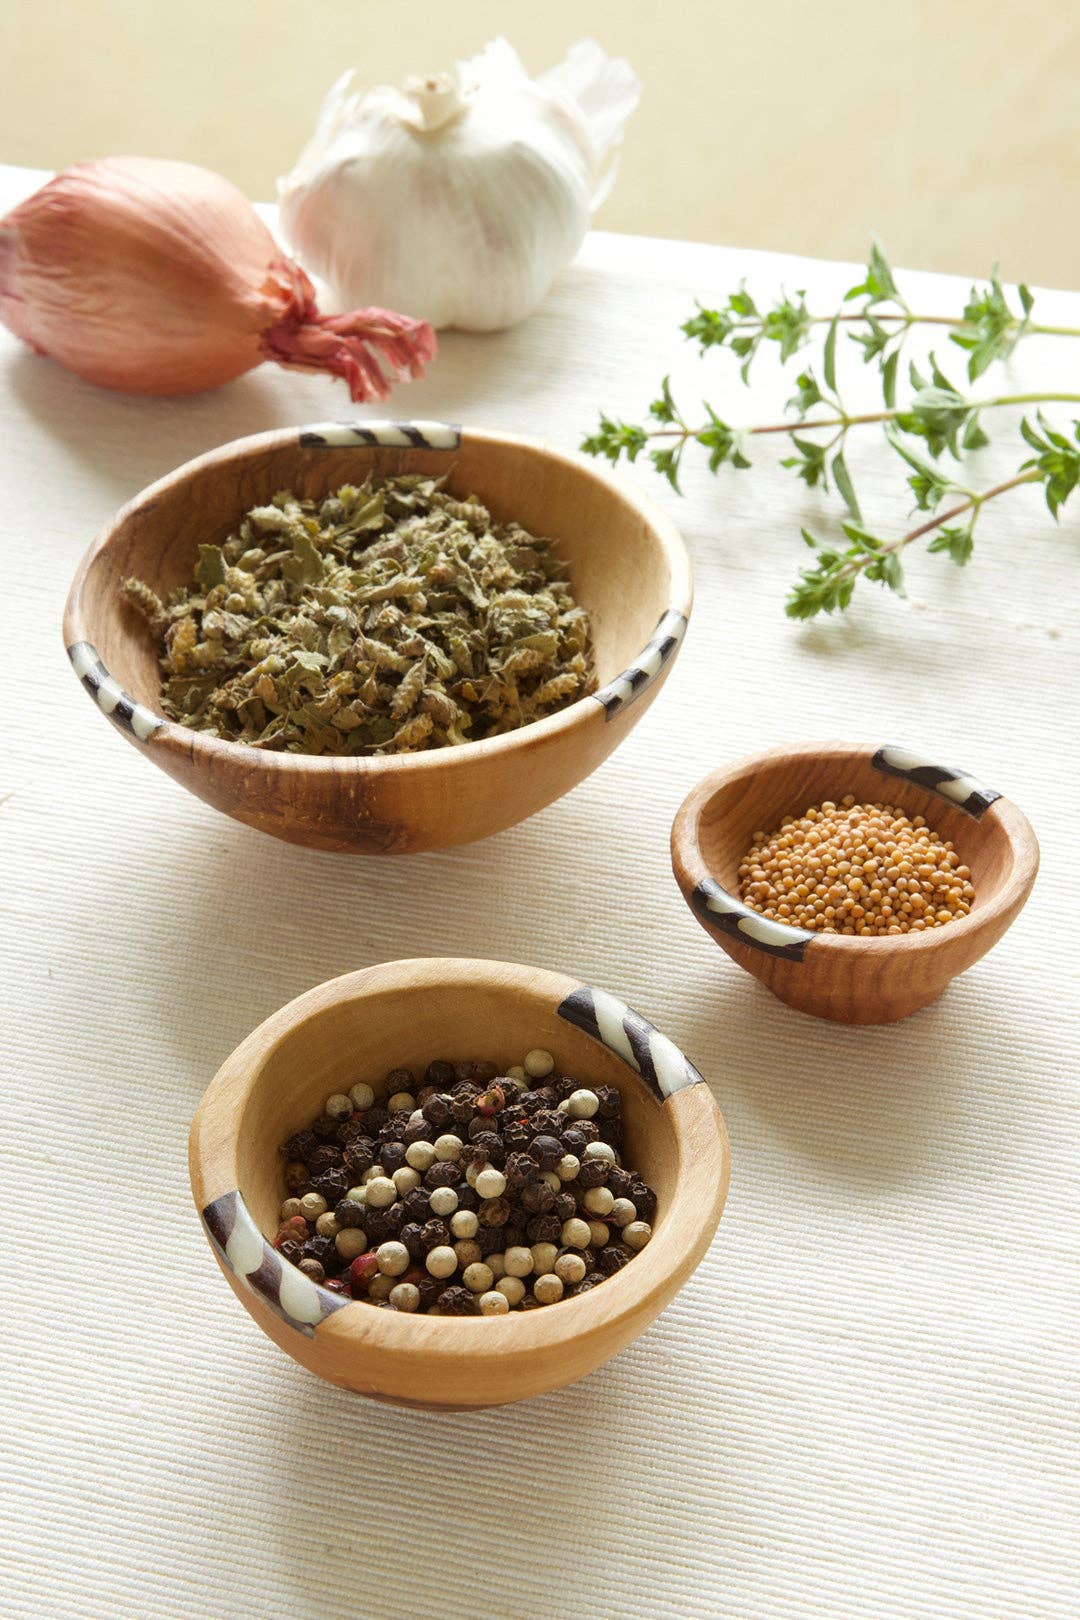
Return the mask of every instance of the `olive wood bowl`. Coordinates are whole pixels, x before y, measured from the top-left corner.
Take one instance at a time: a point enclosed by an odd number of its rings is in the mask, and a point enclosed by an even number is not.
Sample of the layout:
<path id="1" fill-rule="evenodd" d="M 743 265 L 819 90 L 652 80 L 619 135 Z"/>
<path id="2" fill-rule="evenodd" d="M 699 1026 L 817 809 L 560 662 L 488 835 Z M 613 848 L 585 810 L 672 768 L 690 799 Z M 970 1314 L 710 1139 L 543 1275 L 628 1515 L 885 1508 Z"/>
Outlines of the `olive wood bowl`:
<path id="1" fill-rule="evenodd" d="M 615 997 L 560 974 L 491 961 L 424 959 L 387 963 L 330 981 L 295 999 L 256 1029 L 227 1060 L 204 1095 L 192 1125 L 189 1148 L 193 1194 L 214 1253 L 235 1294 L 263 1331 L 300 1363 L 329 1382 L 383 1401 L 435 1411 L 483 1407 L 517 1401 L 569 1384 L 596 1368 L 640 1334 L 694 1271 L 711 1241 L 723 1208 L 729 1177 L 728 1143 L 722 1115 L 701 1076 L 669 1040 Z M 279 1144 L 318 1115 L 328 1096 L 363 1081 L 383 1096 L 385 1074 L 396 1065 L 422 1072 L 430 1060 L 491 1058 L 508 1068 L 536 1045 L 552 1051 L 558 1069 L 591 1084 L 616 1085 L 623 1098 L 626 1163 L 642 1174 L 659 1198 L 653 1238 L 620 1272 L 581 1295 L 533 1311 L 474 1318 L 411 1315 L 350 1301 L 312 1282 L 271 1247 L 285 1190 Z"/>
<path id="2" fill-rule="evenodd" d="M 476 840 L 516 824 L 566 793 L 593 771 L 624 738 L 658 692 L 681 643 L 693 599 L 690 566 L 679 533 L 658 508 L 583 460 L 519 436 L 427 423 L 362 423 L 270 432 L 226 444 L 186 464 L 142 492 L 104 528 L 85 555 L 71 587 L 64 618 L 65 643 L 76 673 L 104 713 L 145 756 L 206 802 L 252 827 L 297 844 L 330 851 L 415 852 Z M 395 756 L 344 758 L 256 750 L 165 720 L 159 712 L 160 669 L 148 627 L 119 594 L 127 576 L 142 578 L 161 595 L 192 577 L 198 544 L 223 542 L 246 511 L 286 487 L 302 497 L 317 497 L 371 474 L 445 474 L 449 490 L 482 499 L 499 522 L 514 518 L 534 533 L 552 537 L 569 566 L 574 594 L 591 618 L 599 688 L 595 694 L 511 733 L 458 746 Z"/>
<path id="3" fill-rule="evenodd" d="M 935 1000 L 954 977 L 968 969 L 1000 939 L 1027 900 L 1038 870 L 1039 852 L 1034 832 L 1016 805 L 961 773 L 931 764 L 906 749 L 827 744 L 767 751 L 710 774 L 691 791 L 676 815 L 671 834 L 672 868 L 687 904 L 719 947 L 793 1009 L 844 1023 L 871 1024 L 897 1021 Z M 951 842 L 971 872 L 975 898 L 968 916 L 940 927 L 896 936 L 862 937 L 807 931 L 762 917 L 739 899 L 738 868 L 757 831 L 773 831 L 786 815 L 800 816 L 808 807 L 851 794 L 863 802 L 886 802 L 925 817 L 929 826 Z"/>

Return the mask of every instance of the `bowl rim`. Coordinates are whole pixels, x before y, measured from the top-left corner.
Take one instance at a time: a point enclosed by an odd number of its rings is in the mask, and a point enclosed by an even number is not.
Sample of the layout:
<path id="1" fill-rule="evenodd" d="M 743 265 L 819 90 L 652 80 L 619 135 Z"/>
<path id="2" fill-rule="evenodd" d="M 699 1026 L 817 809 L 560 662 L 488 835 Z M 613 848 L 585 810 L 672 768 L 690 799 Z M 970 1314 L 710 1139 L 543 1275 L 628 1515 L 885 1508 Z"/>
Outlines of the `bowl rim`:
<path id="1" fill-rule="evenodd" d="M 1011 800 L 995 792 L 978 818 L 999 829 L 1012 861 L 998 888 L 986 902 L 946 927 L 886 936 L 850 936 L 806 930 L 790 924 L 790 933 L 812 949 L 819 963 L 827 952 L 833 955 L 885 956 L 930 953 L 963 938 L 969 939 L 994 926 L 1022 901 L 1037 876 L 1040 854 L 1036 835 L 1025 815 Z M 702 882 L 708 879 L 741 906 L 740 897 L 725 888 L 707 866 L 701 847 L 700 829 L 707 808 L 722 790 L 747 779 L 774 761 L 816 761 L 833 756 L 859 755 L 868 763 L 894 746 L 829 741 L 778 746 L 742 757 L 705 775 L 688 793 L 673 819 L 670 843 L 673 870 L 684 898 L 708 930 L 710 921 L 693 907 L 692 896 Z M 741 943 L 737 936 L 727 935 L 718 943 Z M 957 810 L 963 809 L 956 801 L 937 795 Z M 743 937 L 741 944 L 754 949 L 754 940 Z M 968 780 L 966 773 L 941 773 Z M 911 783 L 933 793 L 923 783 Z M 906 755 L 913 751 L 897 746 Z"/>
<path id="2" fill-rule="evenodd" d="M 693 606 L 693 573 L 681 532 L 663 510 L 633 484 L 624 483 L 579 453 L 563 450 L 538 437 L 482 427 L 358 418 L 354 424 L 300 424 L 233 439 L 192 458 L 142 489 L 114 513 L 90 543 L 79 562 L 66 599 L 63 618 L 64 643 L 70 658 L 77 646 L 87 645 L 96 650 L 94 631 L 84 620 L 83 591 L 91 568 L 125 523 L 149 502 L 214 466 L 225 465 L 239 456 L 295 445 L 302 436 L 348 425 L 371 435 L 390 429 L 397 433 L 442 427 L 455 434 L 455 448 L 465 438 L 483 445 L 510 445 L 561 464 L 593 480 L 639 513 L 667 562 L 670 577 L 669 600 L 651 636 L 622 670 L 602 687 L 558 711 L 498 736 L 406 754 L 354 756 L 262 750 L 213 736 L 173 720 L 135 698 L 128 698 L 150 729 L 147 745 L 185 755 L 191 762 L 230 767 L 243 764 L 245 771 L 338 772 L 351 768 L 385 777 L 433 769 L 450 759 L 482 759 L 574 731 L 603 712 L 602 693 L 645 658 L 667 614 L 680 614 L 682 623 L 670 661 L 677 655 Z M 357 440 L 355 449 L 417 451 L 425 455 L 444 447 L 365 440 Z"/>
<path id="3" fill-rule="evenodd" d="M 457 1359 L 463 1352 L 482 1360 L 557 1346 L 647 1311 L 655 1315 L 696 1268 L 712 1240 L 722 1214 L 730 1177 L 730 1148 L 725 1122 L 708 1083 L 672 1042 L 616 998 L 608 999 L 633 1016 L 685 1064 L 693 1078 L 662 1100 L 677 1149 L 676 1190 L 650 1243 L 601 1287 L 535 1311 L 495 1317 L 432 1318 L 425 1315 L 375 1310 L 363 1301 L 347 1300 L 333 1308 L 335 1331 L 354 1330 L 358 1341 L 408 1357 Z M 246 1107 L 264 1061 L 282 1041 L 332 1005 L 390 991 L 412 994 L 427 984 L 474 986 L 480 984 L 557 1009 L 570 993 L 596 989 L 568 975 L 526 965 L 479 958 L 424 957 L 383 962 L 324 981 L 285 1004 L 256 1027 L 224 1061 L 199 1102 L 189 1134 L 189 1165 L 193 1200 L 206 1229 L 205 1211 L 232 1190 L 265 1242 L 270 1242 L 243 1202 L 236 1156 L 237 1132 L 221 1129 L 231 1110 Z M 203 1204 L 197 1183 L 206 1173 L 206 1158 L 220 1154 L 225 1153 L 209 1181 L 230 1183 Z M 624 1060 L 629 1083 L 641 1085 L 655 1102 L 656 1092 L 618 1049 L 594 1035 Z M 711 1126 L 711 1139 L 703 1145 L 700 1131 Z"/>

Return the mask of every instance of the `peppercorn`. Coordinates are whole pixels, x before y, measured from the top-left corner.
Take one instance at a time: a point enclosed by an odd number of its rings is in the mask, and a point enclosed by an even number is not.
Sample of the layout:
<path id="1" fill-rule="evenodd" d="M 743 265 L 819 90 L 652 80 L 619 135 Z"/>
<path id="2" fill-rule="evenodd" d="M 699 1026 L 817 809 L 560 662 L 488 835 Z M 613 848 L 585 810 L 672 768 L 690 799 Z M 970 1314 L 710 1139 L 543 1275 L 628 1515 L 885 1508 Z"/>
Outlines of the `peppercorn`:
<path id="1" fill-rule="evenodd" d="M 507 1187 L 512 1192 L 517 1192 L 537 1176 L 538 1167 L 531 1155 L 525 1152 L 517 1151 L 508 1154 L 502 1167 L 507 1181 Z"/>
<path id="2" fill-rule="evenodd" d="M 349 1262 L 359 1256 L 368 1248 L 370 1235 L 366 1230 L 355 1227 L 341 1229 L 332 1240 L 326 1240 L 334 1245 L 337 1253 L 343 1261 Z"/>
<path id="3" fill-rule="evenodd" d="M 391 1141 L 381 1143 L 379 1154 L 380 1162 L 388 1177 L 392 1177 L 394 1171 L 406 1165 L 406 1150 L 403 1144 Z"/>
<path id="4" fill-rule="evenodd" d="M 476 1211 L 480 1205 L 480 1200 L 474 1189 L 466 1183 L 458 1183 L 455 1189 L 457 1193 L 459 1209 Z"/>
<path id="5" fill-rule="evenodd" d="M 363 1226 L 366 1218 L 366 1207 L 354 1200 L 347 1198 L 342 1200 L 334 1207 L 334 1217 L 340 1229 Z"/>
<path id="6" fill-rule="evenodd" d="M 562 1222 L 569 1220 L 578 1212 L 578 1204 L 577 1200 L 572 1192 L 560 1192 L 555 1197 L 552 1213 Z"/>
<path id="7" fill-rule="evenodd" d="M 421 1230 L 421 1239 L 425 1252 L 435 1247 L 449 1245 L 451 1238 L 450 1230 L 446 1223 L 440 1219 L 431 1219 L 426 1222 Z"/>
<path id="8" fill-rule="evenodd" d="M 402 1281 L 396 1284 L 390 1293 L 388 1303 L 400 1311 L 411 1313 L 416 1311 L 419 1307 L 421 1299 L 419 1287 L 411 1283 Z"/>
<path id="9" fill-rule="evenodd" d="M 585 1261 L 581 1253 L 569 1251 L 560 1254 L 556 1259 L 552 1268 L 554 1272 L 566 1286 L 579 1283 L 586 1277 L 587 1267 Z"/>
<path id="10" fill-rule="evenodd" d="M 610 1167 L 604 1160 L 586 1157 L 581 1166 L 576 1185 L 585 1193 L 592 1189 L 606 1185 L 609 1179 Z"/>
<path id="11" fill-rule="evenodd" d="M 615 1201 L 612 1193 L 608 1187 L 603 1185 L 598 1185 L 587 1190 L 582 1200 L 582 1205 L 589 1214 L 598 1218 L 605 1218 L 611 1211 Z"/>
<path id="12" fill-rule="evenodd" d="M 306 1161 L 317 1148 L 318 1140 L 311 1128 L 306 1128 L 292 1135 L 284 1144 L 282 1150 L 286 1159 L 292 1161 Z"/>
<path id="13" fill-rule="evenodd" d="M 480 1315 L 498 1315 L 507 1314 L 510 1308 L 509 1303 L 504 1294 L 494 1289 L 480 1294 L 479 1303 Z"/>
<path id="14" fill-rule="evenodd" d="M 599 1141 L 601 1136 L 600 1128 L 593 1119 L 582 1118 L 576 1121 L 576 1128 L 585 1139 L 587 1144 Z M 611 1130 L 610 1124 L 604 1128 Z"/>
<path id="15" fill-rule="evenodd" d="M 475 1237 L 479 1224 L 475 1211 L 458 1209 L 452 1213 L 450 1221 L 450 1230 L 456 1239 L 466 1239 Z"/>
<path id="16" fill-rule="evenodd" d="M 527 1053 L 523 1061 L 523 1066 L 526 1074 L 533 1078 L 544 1077 L 551 1074 L 555 1066 L 554 1058 L 551 1053 L 544 1049 L 534 1048 Z"/>
<path id="17" fill-rule="evenodd" d="M 408 1268 L 410 1257 L 407 1247 L 398 1240 L 390 1240 L 381 1244 L 376 1251 L 376 1258 L 381 1273 L 396 1277 L 401 1276 Z"/>
<path id="18" fill-rule="evenodd" d="M 609 1223 L 621 1228 L 638 1218 L 635 1204 L 629 1199 L 624 1197 L 615 1198 L 607 1217 Z"/>
<path id="19" fill-rule="evenodd" d="M 497 1237 L 501 1235 L 503 1247 L 511 1246 L 524 1243 L 526 1235 L 524 1228 L 515 1222 L 507 1222 L 500 1233 L 496 1233 Z M 479 1231 L 483 1232 L 488 1229 L 482 1226 Z"/>
<path id="20" fill-rule="evenodd" d="M 427 1065 L 424 1078 L 427 1084 L 442 1090 L 448 1089 L 454 1082 L 456 1077 L 455 1066 L 451 1063 L 444 1060 L 435 1060 Z"/>
<path id="21" fill-rule="evenodd" d="M 525 1284 L 518 1278 L 510 1275 L 506 1275 L 495 1283 L 495 1291 L 503 1295 L 511 1308 L 519 1305 L 524 1298 L 526 1293 Z"/>
<path id="22" fill-rule="evenodd" d="M 484 1257 L 480 1246 L 474 1239 L 457 1239 L 451 1244 L 458 1261 L 459 1268 L 463 1270 L 468 1266 L 482 1261 Z"/>
<path id="23" fill-rule="evenodd" d="M 409 1192 L 420 1186 L 421 1180 L 420 1174 L 412 1167 L 405 1165 L 395 1170 L 391 1177 L 398 1193 L 399 1199 L 403 1199 Z"/>
<path id="24" fill-rule="evenodd" d="M 489 1167 L 480 1171 L 475 1182 L 475 1189 L 482 1199 L 489 1200 L 501 1200 L 507 1185 L 506 1178 L 501 1171 L 493 1167 Z"/>
<path id="25" fill-rule="evenodd" d="M 562 1298 L 564 1291 L 564 1285 L 561 1279 L 554 1273 L 549 1273 L 537 1278 L 533 1284 L 533 1296 L 542 1305 L 553 1304 Z"/>
<path id="26" fill-rule="evenodd" d="M 435 1305 L 443 1289 L 443 1283 L 439 1279 L 426 1275 L 417 1285 L 420 1295 L 420 1309 L 426 1311 Z"/>
<path id="27" fill-rule="evenodd" d="M 369 1209 L 382 1209 L 387 1208 L 397 1200 L 397 1191 L 391 1178 L 379 1174 L 366 1182 L 367 1195 L 366 1202 Z"/>
<path id="28" fill-rule="evenodd" d="M 533 1270 L 536 1275 L 543 1275 L 552 1271 L 558 1254 L 558 1248 L 556 1244 L 551 1242 L 537 1242 L 532 1245 L 531 1252 L 533 1263 Z"/>
<path id="29" fill-rule="evenodd" d="M 407 1122 L 402 1140 L 407 1148 L 421 1142 L 426 1143 L 429 1139 L 430 1133 L 432 1128 L 422 1116 L 418 1119 L 414 1116 Z"/>
<path id="30" fill-rule="evenodd" d="M 575 1156 L 580 1160 L 584 1159 L 586 1149 L 588 1145 L 586 1138 L 576 1125 L 563 1130 L 560 1138 L 565 1153 Z"/>
<path id="31" fill-rule="evenodd" d="M 406 1195 L 402 1201 L 408 1219 L 419 1221 L 422 1225 L 430 1216 L 429 1193 L 425 1186 L 421 1186 Z"/>
<path id="32" fill-rule="evenodd" d="M 638 1219 L 624 1227 L 621 1234 L 623 1243 L 633 1250 L 640 1250 L 648 1243 L 652 1235 L 652 1227 L 646 1222 Z"/>
<path id="33" fill-rule="evenodd" d="M 514 1277 L 525 1277 L 533 1270 L 533 1261 L 530 1249 L 523 1246 L 513 1246 L 504 1250 L 504 1260 L 505 1274 Z"/>
<path id="34" fill-rule="evenodd" d="M 310 1178 L 307 1166 L 299 1161 L 295 1161 L 286 1165 L 284 1173 L 284 1180 L 286 1188 L 292 1193 L 299 1193 L 308 1186 Z"/>
<path id="35" fill-rule="evenodd" d="M 612 1275 L 627 1264 L 631 1256 L 627 1250 L 616 1244 L 610 1244 L 598 1253 L 597 1258 L 598 1269 L 606 1275 Z"/>
<path id="36" fill-rule="evenodd" d="M 280 1240 L 277 1246 L 278 1251 L 282 1258 L 293 1264 L 298 1264 L 303 1256 L 303 1249 L 299 1241 L 293 1238 Z"/>
<path id="37" fill-rule="evenodd" d="M 430 1189 L 455 1185 L 461 1180 L 460 1166 L 454 1162 L 436 1160 L 424 1174 L 423 1180 L 424 1186 Z"/>
<path id="38" fill-rule="evenodd" d="M 491 1164 L 497 1168 L 501 1168 L 505 1162 L 506 1152 L 500 1136 L 489 1128 L 472 1138 L 474 1149 L 483 1152 Z"/>
<path id="39" fill-rule="evenodd" d="M 505 1195 L 486 1199 L 482 1202 L 478 1212 L 478 1217 L 481 1224 L 489 1227 L 504 1226 L 510 1218 L 511 1206 Z"/>
<path id="40" fill-rule="evenodd" d="M 558 1243 L 561 1238 L 563 1220 L 554 1213 L 537 1217 L 528 1223 L 525 1231 L 531 1243 Z"/>
<path id="41" fill-rule="evenodd" d="M 462 1274 L 462 1281 L 465 1287 L 474 1294 L 484 1294 L 493 1288 L 494 1282 L 493 1274 L 489 1267 L 481 1261 L 475 1261 L 465 1267 Z"/>
<path id="42" fill-rule="evenodd" d="M 357 1083 L 350 1090 L 349 1095 L 354 1107 L 359 1110 L 369 1109 L 375 1101 L 375 1095 L 373 1090 L 369 1085 L 362 1083 Z"/>
<path id="43" fill-rule="evenodd" d="M 578 1177 L 581 1167 L 579 1159 L 573 1154 L 564 1153 L 555 1168 L 555 1172 L 561 1182 L 565 1183 L 573 1181 Z"/>
<path id="44" fill-rule="evenodd" d="M 367 1110 L 365 1116 L 365 1126 L 370 1133 L 377 1135 L 388 1122 L 389 1118 L 388 1112 L 384 1106 L 377 1103 Z"/>
<path id="45" fill-rule="evenodd" d="M 457 1268 L 458 1264 L 457 1256 L 453 1248 L 445 1244 L 439 1244 L 429 1250 L 425 1262 L 428 1272 L 433 1276 L 443 1278 L 451 1276 Z"/>
<path id="46" fill-rule="evenodd" d="M 524 1186 L 520 1195 L 520 1201 L 523 1209 L 530 1214 L 544 1214 L 554 1208 L 556 1195 L 550 1186 L 542 1180 L 538 1179 Z"/>
<path id="47" fill-rule="evenodd" d="M 607 1223 L 597 1219 L 591 1219 L 587 1222 L 590 1232 L 590 1246 L 597 1248 L 603 1248 L 608 1242 L 611 1236 L 611 1231 Z"/>
<path id="48" fill-rule="evenodd" d="M 343 1164 L 341 1167 L 330 1170 L 313 1179 L 311 1183 L 313 1190 L 317 1191 L 325 1198 L 328 1205 L 335 1204 L 348 1188 L 350 1178 Z"/>
<path id="49" fill-rule="evenodd" d="M 476 1110 L 473 1095 L 467 1096 L 454 1096 L 451 1105 L 451 1114 L 453 1122 L 459 1127 L 466 1126 L 474 1116 Z"/>
<path id="50" fill-rule="evenodd" d="M 399 1090 L 390 1095 L 386 1105 L 391 1115 L 402 1113 L 411 1114 L 416 1106 L 414 1096 L 408 1090 Z"/>
<path id="51" fill-rule="evenodd" d="M 491 1254 L 498 1252 L 503 1248 L 506 1240 L 506 1234 L 511 1228 L 498 1228 L 479 1225 L 472 1239 L 480 1248 L 482 1257 L 489 1258 Z"/>
<path id="52" fill-rule="evenodd" d="M 299 1270 L 312 1281 L 317 1284 L 323 1284 L 326 1275 L 324 1266 L 317 1259 L 304 1257 L 299 1262 Z"/>
<path id="53" fill-rule="evenodd" d="M 374 1164 L 375 1144 L 367 1137 L 350 1139 L 343 1151 L 344 1164 L 355 1178 L 359 1179 Z"/>
<path id="54" fill-rule="evenodd" d="M 335 1137 L 339 1122 L 329 1116 L 323 1114 L 312 1123 L 311 1130 L 321 1144 L 329 1142 Z"/>
<path id="55" fill-rule="evenodd" d="M 640 1180 L 636 1180 L 632 1183 L 629 1196 L 634 1203 L 640 1218 L 643 1222 L 650 1223 L 655 1217 L 657 1205 L 656 1196 L 652 1189 Z"/>
<path id="56" fill-rule="evenodd" d="M 415 1222 L 407 1222 L 402 1228 L 399 1234 L 400 1241 L 405 1245 L 411 1258 L 415 1260 L 422 1260 L 426 1252 L 426 1248 L 423 1238 L 421 1226 Z"/>
<path id="57" fill-rule="evenodd" d="M 622 1167 L 611 1164 L 608 1171 L 607 1184 L 618 1199 L 627 1197 L 635 1179 L 632 1173 Z"/>
<path id="58" fill-rule="evenodd" d="M 529 1153 L 538 1164 L 542 1170 L 553 1170 L 563 1156 L 563 1147 L 558 1137 L 550 1135 L 539 1135 L 534 1137 L 529 1147 Z"/>
<path id="59" fill-rule="evenodd" d="M 454 1285 L 443 1290 L 438 1301 L 440 1311 L 448 1315 L 466 1315 L 479 1314 L 479 1306 L 475 1295 L 466 1287 Z"/>
<path id="60" fill-rule="evenodd" d="M 525 1149 L 531 1140 L 534 1132 L 528 1120 L 523 1118 L 512 1118 L 507 1120 L 503 1127 L 502 1135 L 504 1144 L 508 1151 Z"/>
<path id="61" fill-rule="evenodd" d="M 318 1217 L 315 1224 L 318 1235 L 334 1237 L 339 1229 L 339 1225 L 333 1213 L 328 1211 Z"/>
<path id="62" fill-rule="evenodd" d="M 577 1216 L 566 1220 L 562 1225 L 561 1234 L 561 1242 L 563 1246 L 579 1249 L 585 1248 L 590 1243 L 590 1232 L 588 1224 Z"/>

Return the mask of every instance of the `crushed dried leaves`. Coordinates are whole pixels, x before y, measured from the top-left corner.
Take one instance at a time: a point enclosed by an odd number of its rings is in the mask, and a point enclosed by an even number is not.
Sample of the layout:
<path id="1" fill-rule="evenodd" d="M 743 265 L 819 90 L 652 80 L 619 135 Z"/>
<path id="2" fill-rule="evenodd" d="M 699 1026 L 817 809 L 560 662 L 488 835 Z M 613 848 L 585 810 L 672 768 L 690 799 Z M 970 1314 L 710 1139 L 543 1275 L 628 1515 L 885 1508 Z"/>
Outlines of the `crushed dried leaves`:
<path id="1" fill-rule="evenodd" d="M 260 748 L 309 754 L 372 755 L 444 747 L 509 732 L 553 712 L 596 689 L 588 616 L 573 600 L 563 564 L 549 540 L 533 536 L 515 523 L 496 524 L 480 501 L 456 499 L 430 476 L 403 476 L 345 486 L 319 502 L 279 492 L 270 505 L 253 508 L 223 545 L 201 545 L 195 584 L 173 589 L 166 604 L 143 582 L 130 578 L 122 588 L 128 601 L 146 618 L 157 640 L 163 676 L 162 706 L 169 718 L 224 739 Z"/>

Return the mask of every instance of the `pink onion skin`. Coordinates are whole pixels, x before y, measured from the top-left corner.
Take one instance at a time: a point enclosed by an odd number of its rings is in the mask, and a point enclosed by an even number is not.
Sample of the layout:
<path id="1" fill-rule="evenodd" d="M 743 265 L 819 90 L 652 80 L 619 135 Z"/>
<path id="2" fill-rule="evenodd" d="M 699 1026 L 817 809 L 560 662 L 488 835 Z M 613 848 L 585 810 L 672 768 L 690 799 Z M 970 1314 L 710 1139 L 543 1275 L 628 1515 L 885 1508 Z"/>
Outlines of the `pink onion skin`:
<path id="1" fill-rule="evenodd" d="M 325 318 L 316 309 L 313 286 L 303 270 L 280 252 L 271 234 L 242 193 L 223 178 L 197 166 L 170 160 L 117 157 L 78 164 L 61 173 L 0 221 L 0 318 L 15 335 L 93 384 L 134 393 L 176 396 L 220 386 L 269 359 L 306 369 L 327 370 L 346 379 L 353 399 L 385 398 L 390 389 L 375 353 L 395 377 L 418 376 L 435 352 L 435 335 L 428 324 L 376 309 Z"/>

